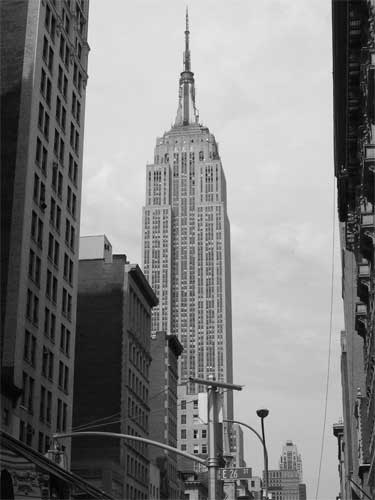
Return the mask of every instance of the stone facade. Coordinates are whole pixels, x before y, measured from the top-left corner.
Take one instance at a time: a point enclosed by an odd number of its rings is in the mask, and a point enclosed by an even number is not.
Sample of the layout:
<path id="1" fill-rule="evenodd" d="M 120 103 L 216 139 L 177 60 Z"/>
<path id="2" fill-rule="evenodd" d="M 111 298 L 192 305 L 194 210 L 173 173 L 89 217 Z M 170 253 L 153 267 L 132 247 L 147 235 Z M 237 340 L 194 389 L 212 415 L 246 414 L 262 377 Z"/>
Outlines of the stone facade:
<path id="1" fill-rule="evenodd" d="M 375 0 L 332 0 L 334 123 L 334 173 L 337 180 L 338 210 L 342 256 L 343 292 L 345 323 L 345 331 L 342 335 L 342 355 L 341 359 L 344 420 L 343 439 L 345 444 L 344 463 L 346 478 L 342 490 L 343 499 L 370 497 L 375 497 L 375 272 L 374 220 L 375 124 Z"/>
<path id="2" fill-rule="evenodd" d="M 77 282 L 84 119 L 88 50 L 87 37 L 88 1 L 55 2 L 48 0 L 4 0 L 1 4 L 1 104 L 2 111 L 1 226 L 1 392 L 3 412 L 3 428 L 13 436 L 41 452 L 47 452 L 52 433 L 70 428 L 72 419 Z M 70 440 L 65 443 L 69 463 Z"/>

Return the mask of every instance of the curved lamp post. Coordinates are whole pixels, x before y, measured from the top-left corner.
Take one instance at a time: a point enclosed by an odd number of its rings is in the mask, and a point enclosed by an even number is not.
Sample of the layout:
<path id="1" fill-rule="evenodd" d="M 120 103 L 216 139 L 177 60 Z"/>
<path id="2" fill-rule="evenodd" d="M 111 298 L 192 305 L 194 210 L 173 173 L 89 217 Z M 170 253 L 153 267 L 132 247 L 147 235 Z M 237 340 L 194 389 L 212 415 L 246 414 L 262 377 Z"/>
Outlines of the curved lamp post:
<path id="1" fill-rule="evenodd" d="M 264 426 L 263 419 L 268 415 L 269 411 L 265 409 L 257 410 L 257 416 L 258 415 L 262 420 L 262 436 L 251 426 L 241 421 L 235 420 L 224 419 L 225 422 L 234 423 L 241 425 L 247 428 L 255 434 L 262 444 L 264 457 L 265 479 L 265 495 L 267 500 L 268 500 L 268 454 L 264 437 Z M 261 414 L 258 413 L 261 412 Z"/>
<path id="2" fill-rule="evenodd" d="M 259 418 L 261 418 L 262 437 L 264 453 L 265 473 L 265 496 L 267 500 L 268 500 L 268 456 L 265 439 L 264 424 L 264 419 L 268 416 L 269 412 L 269 410 L 264 408 L 262 409 L 258 409 L 256 412 Z"/>
<path id="3" fill-rule="evenodd" d="M 197 462 L 203 465 L 207 466 L 207 461 L 195 455 L 190 454 L 166 444 L 162 443 L 138 436 L 135 436 L 126 434 L 109 432 L 101 431 L 75 431 L 77 432 L 57 433 L 53 434 L 52 439 L 55 440 L 71 437 L 86 436 L 100 436 L 131 440 L 141 442 L 167 450 L 185 457 Z"/>

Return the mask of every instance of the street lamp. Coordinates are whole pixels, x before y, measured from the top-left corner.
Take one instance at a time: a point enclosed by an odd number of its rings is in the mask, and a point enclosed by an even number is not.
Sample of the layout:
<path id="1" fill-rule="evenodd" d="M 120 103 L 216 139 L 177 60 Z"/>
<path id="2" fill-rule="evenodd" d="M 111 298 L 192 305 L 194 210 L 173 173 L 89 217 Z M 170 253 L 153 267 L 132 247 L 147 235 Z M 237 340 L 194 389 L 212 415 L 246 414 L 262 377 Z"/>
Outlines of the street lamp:
<path id="1" fill-rule="evenodd" d="M 247 424 L 243 422 L 237 420 L 233 420 L 225 419 L 222 421 L 226 422 L 238 424 L 247 428 L 255 434 L 261 443 L 263 448 L 264 458 L 264 467 L 268 472 L 268 454 L 266 446 L 264 441 L 262 437 L 254 428 Z M 268 493 L 268 486 L 267 487 L 267 495 Z M 268 409 L 267 411 L 266 409 L 267 413 L 268 415 Z M 267 485 L 268 485 L 268 481 L 267 480 Z"/>
<path id="2" fill-rule="evenodd" d="M 259 418 L 261 419 L 262 437 L 264 453 L 265 475 L 265 498 L 268 500 L 268 456 L 265 439 L 264 424 L 264 419 L 268 416 L 269 412 L 269 410 L 264 408 L 262 409 L 258 409 L 256 412 Z"/>

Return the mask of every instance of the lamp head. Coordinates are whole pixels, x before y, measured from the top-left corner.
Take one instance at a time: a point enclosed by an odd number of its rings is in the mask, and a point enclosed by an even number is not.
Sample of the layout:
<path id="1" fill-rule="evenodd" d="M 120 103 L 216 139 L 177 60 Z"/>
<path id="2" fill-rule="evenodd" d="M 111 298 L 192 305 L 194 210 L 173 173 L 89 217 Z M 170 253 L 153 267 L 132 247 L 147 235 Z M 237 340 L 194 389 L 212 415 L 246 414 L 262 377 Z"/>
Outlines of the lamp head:
<path id="1" fill-rule="evenodd" d="M 258 409 L 256 412 L 259 418 L 260 417 L 262 419 L 267 417 L 269 413 L 269 410 L 264 408 L 262 409 Z"/>

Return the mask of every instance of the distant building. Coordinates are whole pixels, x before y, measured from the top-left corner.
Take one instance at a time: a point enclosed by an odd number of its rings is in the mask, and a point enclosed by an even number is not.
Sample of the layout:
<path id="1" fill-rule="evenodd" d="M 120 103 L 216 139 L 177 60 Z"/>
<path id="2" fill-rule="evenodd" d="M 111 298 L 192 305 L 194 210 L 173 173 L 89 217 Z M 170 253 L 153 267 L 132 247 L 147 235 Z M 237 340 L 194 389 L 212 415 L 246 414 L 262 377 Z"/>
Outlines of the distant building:
<path id="1" fill-rule="evenodd" d="M 187 472 L 186 471 L 182 473 L 184 479 L 185 487 L 185 496 L 181 497 L 187 500 L 208 500 L 208 486 L 207 473 Z"/>
<path id="2" fill-rule="evenodd" d="M 1 319 L 0 329 L 2 429 L 28 446 L 45 453 L 50 446 L 52 433 L 71 429 L 72 415 L 78 260 L 84 123 L 88 52 L 87 35 L 89 1 L 2 0 L 1 5 L 1 222 Z M 69 466 L 70 440 L 65 440 Z"/>
<path id="3" fill-rule="evenodd" d="M 160 471 L 158 467 L 151 461 L 150 460 L 149 469 L 149 491 L 148 495 L 147 500 L 161 500 L 160 493 Z"/>
<path id="4" fill-rule="evenodd" d="M 303 476 L 302 469 L 302 458 L 298 451 L 297 447 L 292 441 L 288 440 L 282 448 L 282 452 L 280 458 L 278 470 L 269 470 L 268 475 L 268 489 L 270 494 L 272 494 L 272 500 L 306 500 L 306 485 L 302 481 Z M 263 488 L 265 484 L 265 473 L 263 470 Z"/>
<path id="5" fill-rule="evenodd" d="M 282 449 L 282 453 L 280 459 L 280 470 L 298 471 L 299 479 L 301 482 L 303 478 L 302 465 L 302 460 L 301 456 L 298 452 L 297 446 L 293 442 L 289 440 L 285 444 Z"/>
<path id="6" fill-rule="evenodd" d="M 238 424 L 232 424 L 229 429 L 229 434 L 230 444 L 229 446 L 231 451 L 232 459 L 231 466 L 236 467 L 246 467 L 246 463 L 244 459 L 244 453 L 243 432 L 241 426 Z"/>
<path id="7" fill-rule="evenodd" d="M 79 276 L 75 364 L 73 429 L 102 430 L 147 437 L 149 430 L 149 390 L 151 310 L 157 303 L 157 299 L 139 267 L 128 263 L 125 255 L 112 255 L 109 248 L 105 247 L 107 240 L 101 236 L 85 240 L 91 258 L 79 261 Z M 130 440 L 126 441 L 99 437 L 74 438 L 72 442 L 72 468 L 76 473 L 118 498 L 147 498 L 149 494 L 149 463 L 147 445 Z"/>
<path id="8" fill-rule="evenodd" d="M 282 500 L 300 500 L 299 496 L 300 492 L 299 488 L 300 484 L 299 471 L 297 470 L 281 470 L 281 482 L 282 496 Z"/>
<path id="9" fill-rule="evenodd" d="M 150 383 L 150 396 L 149 400 L 150 412 L 150 420 L 149 435 L 150 439 L 170 445 L 177 448 L 177 399 L 178 369 L 177 365 L 178 359 L 182 352 L 182 347 L 177 336 L 168 334 L 162 331 L 151 334 L 151 348 Z M 180 483 L 177 470 L 177 459 L 176 454 L 153 447 L 149 447 L 149 460 L 157 465 L 160 471 L 161 478 L 160 483 L 160 499 L 174 500 L 180 498 Z"/>
<path id="10" fill-rule="evenodd" d="M 300 483 L 299 486 L 299 500 L 307 500 L 306 484 L 302 483 Z"/>
<path id="11" fill-rule="evenodd" d="M 343 430 L 345 479 L 342 489 L 342 499 L 362 498 L 363 494 L 375 499 L 375 379 L 374 375 L 375 365 L 375 248 L 374 241 L 375 141 L 375 34 L 374 26 L 375 0 L 332 0 L 333 68 L 334 174 L 337 181 L 337 195 L 342 261 L 342 294 L 344 305 L 345 330 L 342 335 L 341 373 L 344 423 Z"/>
<path id="12" fill-rule="evenodd" d="M 253 500 L 262 500 L 263 497 L 262 492 L 262 480 L 259 476 L 255 476 L 253 477 L 247 481 L 248 485 L 248 489 L 251 494 L 253 498 Z M 279 500 L 275 497 L 272 497 L 272 500 Z"/>
<path id="13" fill-rule="evenodd" d="M 187 385 L 178 385 L 178 406 L 177 411 L 179 426 L 179 440 L 181 444 L 179 447 L 182 451 L 198 455 L 203 458 L 208 458 L 208 442 L 207 423 L 201 417 L 199 411 L 199 394 L 189 394 L 187 390 Z M 180 456 L 178 456 L 179 471 L 200 471 L 202 467 L 198 463 Z M 218 450 L 222 452 L 222 443 Z"/>
<path id="14" fill-rule="evenodd" d="M 269 470 L 268 473 L 268 486 L 269 492 L 272 496 L 272 500 L 283 500 L 282 493 L 282 471 L 280 470 Z M 265 473 L 263 470 L 263 488 L 265 484 Z"/>
<path id="15" fill-rule="evenodd" d="M 294 470 L 269 470 L 268 477 L 268 489 L 270 494 L 272 494 L 272 500 L 302 500 L 300 497 L 300 486 L 299 475 L 298 471 Z M 265 484 L 265 474 L 263 470 L 263 489 Z"/>
<path id="16" fill-rule="evenodd" d="M 79 259 L 82 260 L 98 259 L 102 259 L 110 261 L 112 257 L 112 246 L 108 239 L 105 235 L 94 235 L 90 236 L 80 236 L 79 255 Z"/>
<path id="17" fill-rule="evenodd" d="M 337 438 L 338 450 L 338 467 L 340 482 L 340 492 L 338 496 L 339 499 L 343 499 L 345 498 L 344 494 L 345 490 L 346 479 L 345 462 L 345 452 L 344 429 L 344 425 L 342 421 L 337 423 L 333 424 L 333 435 Z"/>

